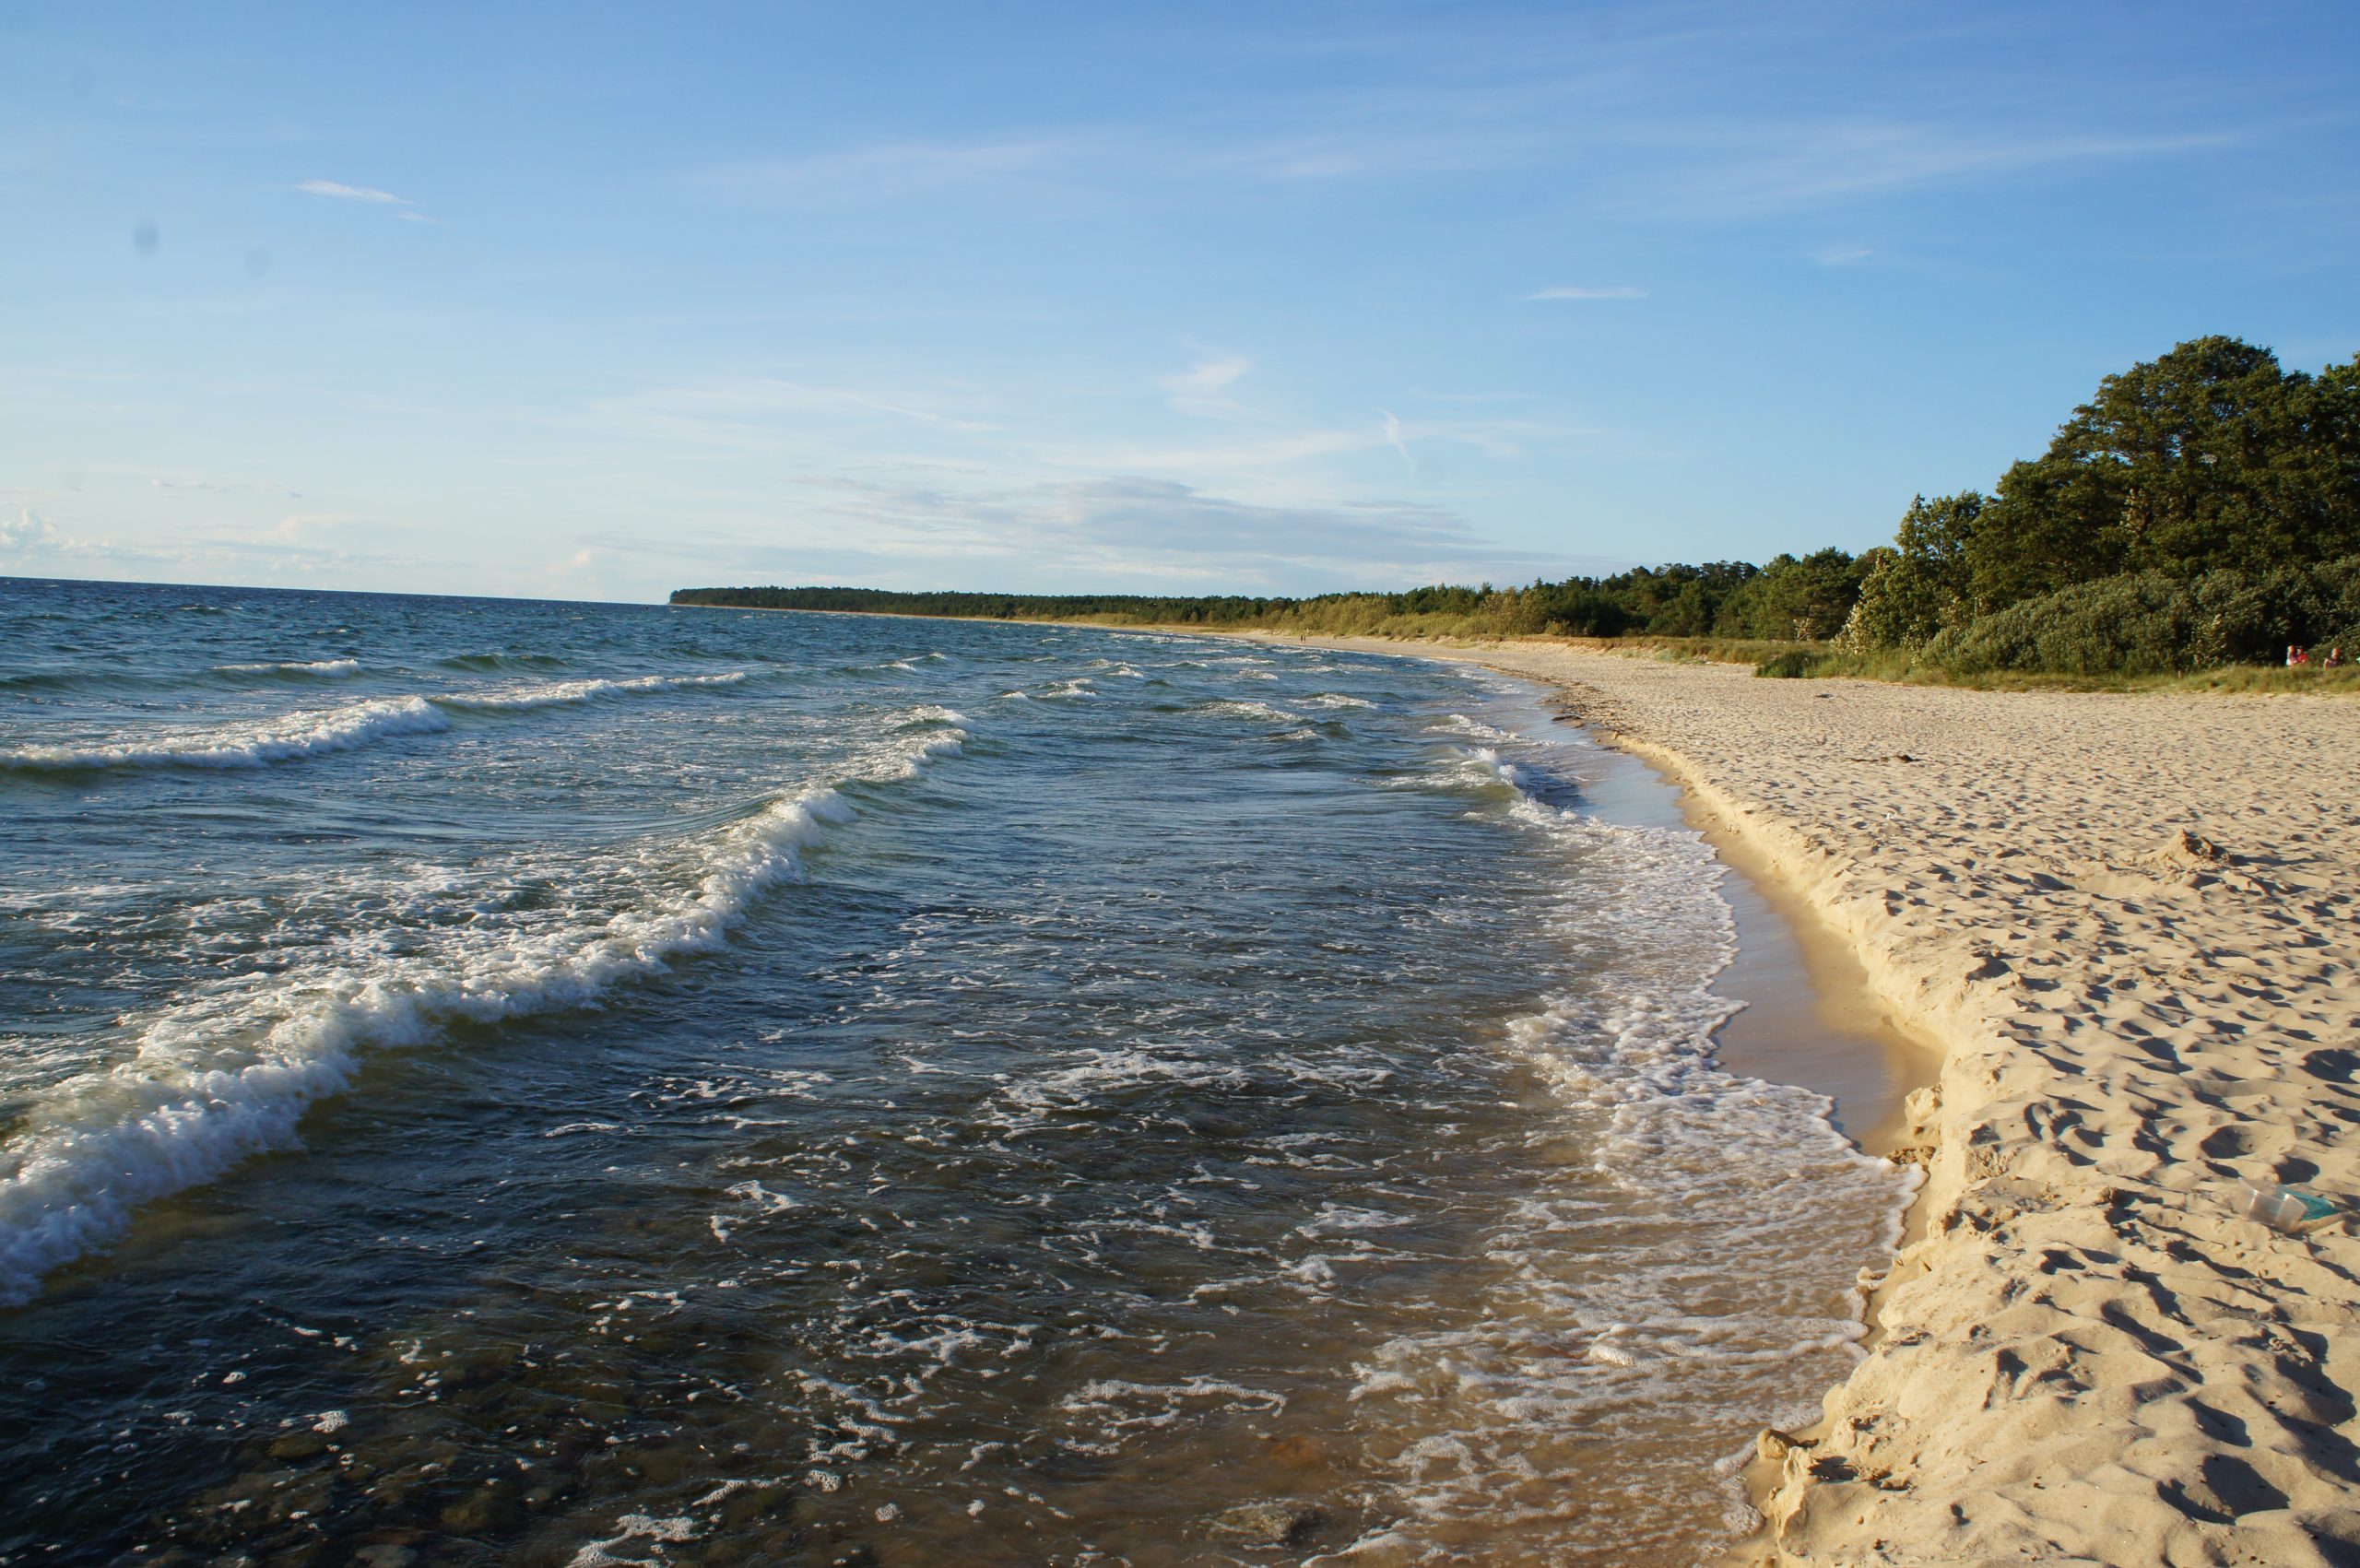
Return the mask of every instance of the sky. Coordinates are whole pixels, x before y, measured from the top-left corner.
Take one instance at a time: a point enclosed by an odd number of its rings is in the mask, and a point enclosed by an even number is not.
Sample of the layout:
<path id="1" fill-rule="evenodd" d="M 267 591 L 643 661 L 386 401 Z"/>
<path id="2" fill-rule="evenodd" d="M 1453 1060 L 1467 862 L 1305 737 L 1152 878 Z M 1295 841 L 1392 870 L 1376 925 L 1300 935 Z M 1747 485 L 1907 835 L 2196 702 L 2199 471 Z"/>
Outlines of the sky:
<path id="1" fill-rule="evenodd" d="M 2360 6 L 2337 4 L 1369 4 L 447 6 L 0 4 L 0 574 L 632 600 L 687 585 L 825 584 L 913 589 L 1268 594 L 1531 578 L 1883 542 L 1912 496 L 1989 486 L 2114 372 L 2207 332 L 2242 336 L 2313 371 L 2360 349 Z"/>

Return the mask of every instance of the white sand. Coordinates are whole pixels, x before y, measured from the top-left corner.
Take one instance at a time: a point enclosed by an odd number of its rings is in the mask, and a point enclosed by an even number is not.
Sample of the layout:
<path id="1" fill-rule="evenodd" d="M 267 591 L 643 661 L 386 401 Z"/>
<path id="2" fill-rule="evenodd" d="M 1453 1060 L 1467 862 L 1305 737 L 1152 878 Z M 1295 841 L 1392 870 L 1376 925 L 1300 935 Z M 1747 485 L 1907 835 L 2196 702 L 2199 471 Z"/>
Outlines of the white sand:
<path id="1" fill-rule="evenodd" d="M 1991 693 L 1860 682 L 1756 679 L 1741 668 L 1674 665 L 1531 643 L 1455 650 L 1357 641 L 1344 646 L 1465 658 L 1562 684 L 1600 735 L 1668 768 L 1721 829 L 1752 843 L 1856 949 L 1884 1005 L 1947 1047 L 1938 1087 L 1919 1092 L 1901 1140 L 1929 1164 L 1921 1229 L 1876 1293 L 1873 1349 L 1798 1445 L 1765 1435 L 1762 1503 L 1768 1526 L 1744 1562 L 1817 1564 L 2360 1563 L 2360 1234 L 2342 1217 L 2291 1237 L 2238 1216 L 2238 1180 L 2283 1181 L 2360 1203 L 2360 701 L 2297 697 Z"/>

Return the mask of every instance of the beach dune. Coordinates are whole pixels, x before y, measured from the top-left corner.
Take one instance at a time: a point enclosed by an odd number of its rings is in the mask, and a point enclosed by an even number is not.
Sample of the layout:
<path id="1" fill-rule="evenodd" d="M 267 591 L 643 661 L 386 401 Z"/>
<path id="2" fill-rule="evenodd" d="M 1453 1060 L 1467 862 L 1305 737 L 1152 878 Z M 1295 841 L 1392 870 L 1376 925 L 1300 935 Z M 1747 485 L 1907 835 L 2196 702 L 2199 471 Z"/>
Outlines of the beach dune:
<path id="1" fill-rule="evenodd" d="M 1872 1291 L 1870 1352 L 1811 1430 L 1763 1435 L 1755 1479 L 1765 1526 L 1741 1562 L 1824 1564 L 2350 1564 L 2360 1560 L 2360 1237 L 2342 1208 L 2290 1235 L 2244 1216 L 2241 1183 L 2290 1184 L 2342 1203 L 2360 1202 L 2360 982 L 2354 974 L 2360 870 L 2360 705 L 2331 698 L 2021 692 L 1752 678 L 1750 672 L 1524 643 L 1431 651 L 1555 682 L 1601 737 L 1652 760 L 1684 784 L 1708 828 L 1747 841 L 1858 950 L 1883 1007 L 1946 1048 L 1939 1081 L 1915 1093 L 1894 1154 L 1928 1166 L 1909 1242 Z"/>

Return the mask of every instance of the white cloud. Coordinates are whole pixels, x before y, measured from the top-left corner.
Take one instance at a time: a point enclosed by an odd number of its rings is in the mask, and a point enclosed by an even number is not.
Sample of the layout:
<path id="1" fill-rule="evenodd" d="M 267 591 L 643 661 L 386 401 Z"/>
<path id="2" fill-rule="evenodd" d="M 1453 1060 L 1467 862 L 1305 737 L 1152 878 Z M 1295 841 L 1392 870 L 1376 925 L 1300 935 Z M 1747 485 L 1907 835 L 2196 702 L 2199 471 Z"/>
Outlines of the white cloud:
<path id="1" fill-rule="evenodd" d="M 1382 68 L 1348 72 L 1319 88 L 1234 95 L 1220 108 L 1181 114 L 989 127 L 973 137 L 884 141 L 741 159 L 685 172 L 688 183 L 727 199 L 789 206 L 973 200 L 998 207 L 1029 200 L 1115 204 L 1148 201 L 1158 185 L 1268 188 L 1552 170 L 1558 198 L 1606 212 L 1729 223 L 1800 208 L 1868 201 L 1923 187 L 2188 157 L 2233 147 L 2254 134 L 2159 120 L 2151 96 L 2050 90 L 2046 66 L 2003 99 L 1966 74 L 1902 88 L 1845 81 L 1842 92 L 1807 90 L 1858 27 L 1845 6 L 1812 16 L 1702 0 L 1697 4 L 1625 9 L 1610 23 L 1584 14 L 1504 36 L 1453 16 L 1446 27 L 1411 29 L 1381 49 Z M 1947 13 L 1923 29 L 1879 26 L 1883 49 L 1953 48 L 1962 22 Z M 1834 100 L 1853 106 L 1837 113 L 1804 107 Z"/>
<path id="2" fill-rule="evenodd" d="M 297 183 L 294 189 L 308 195 L 327 198 L 384 205 L 410 206 L 407 199 L 382 190 L 324 180 L 307 180 Z"/>
<path id="3" fill-rule="evenodd" d="M 1612 301 L 1642 299 L 1647 297 L 1647 289 L 1634 286 L 1591 287 L 1575 286 L 1557 286 L 1542 289 L 1523 297 L 1527 301 Z"/>
<path id="4" fill-rule="evenodd" d="M 370 524 L 370 532 L 381 531 L 383 525 L 358 513 L 346 512 L 290 513 L 282 517 L 275 528 L 268 530 L 265 536 L 290 543 L 300 543 L 308 537 L 342 531 L 357 525 Z"/>
<path id="5" fill-rule="evenodd" d="M 1564 561 L 1485 545 L 1461 519 L 1445 509 L 1399 501 L 1284 506 L 1250 503 L 1174 480 L 1126 476 L 958 490 L 838 477 L 817 482 L 792 511 L 813 526 L 811 544 L 764 545 L 733 552 L 745 568 L 917 584 L 927 570 L 974 584 L 993 571 L 1036 579 L 1045 563 L 1068 584 L 1140 583 L 1309 592 L 1345 586 L 1399 586 L 1453 578 L 1516 576 L 1574 569 Z"/>
<path id="6" fill-rule="evenodd" d="M 2232 133 L 2106 135 L 2036 126 L 1997 133 L 1978 125 L 1896 120 L 1729 126 L 1665 146 L 1685 156 L 1631 199 L 1634 209 L 1725 220 L 1852 203 L 1924 187 L 2222 150 L 2244 139 Z"/>
<path id="7" fill-rule="evenodd" d="M 755 378 L 657 387 L 591 404 L 593 414 L 636 433 L 746 452 L 808 446 L 822 419 L 868 424 L 910 424 L 950 434 L 970 435 L 992 432 L 994 425 L 971 416 L 975 399 L 959 387 L 887 390 L 819 384 L 777 378 Z"/>
<path id="8" fill-rule="evenodd" d="M 1043 453 L 1044 460 L 1059 467 L 1194 474 L 1228 473 L 1288 466 L 1312 459 L 1372 450 L 1386 443 L 1378 427 L 1358 429 L 1306 429 L 1229 442 L 1217 445 L 1173 446 L 1130 445 L 1102 448 L 1070 448 Z"/>
<path id="9" fill-rule="evenodd" d="M 1860 245 L 1828 245 L 1816 253 L 1814 258 L 1821 265 L 1832 267 L 1852 265 L 1866 260 L 1873 253 L 1870 249 Z"/>
<path id="10" fill-rule="evenodd" d="M 15 522 L 0 521 L 0 556 L 19 556 L 51 552 L 56 548 L 57 535 L 53 525 L 29 507 L 22 507 Z"/>
<path id="11" fill-rule="evenodd" d="M 1252 369 L 1253 361 L 1246 357 L 1232 355 L 1202 360 L 1185 372 L 1161 378 L 1158 383 L 1169 395 L 1169 405 L 1176 413 L 1201 418 L 1223 418 L 1242 412 L 1241 406 L 1222 393 Z"/>
<path id="12" fill-rule="evenodd" d="M 325 180 L 301 181 L 292 188 L 313 197 L 395 208 L 394 216 L 402 221 L 441 227 L 443 221 L 419 210 L 411 200 L 384 190 Z"/>

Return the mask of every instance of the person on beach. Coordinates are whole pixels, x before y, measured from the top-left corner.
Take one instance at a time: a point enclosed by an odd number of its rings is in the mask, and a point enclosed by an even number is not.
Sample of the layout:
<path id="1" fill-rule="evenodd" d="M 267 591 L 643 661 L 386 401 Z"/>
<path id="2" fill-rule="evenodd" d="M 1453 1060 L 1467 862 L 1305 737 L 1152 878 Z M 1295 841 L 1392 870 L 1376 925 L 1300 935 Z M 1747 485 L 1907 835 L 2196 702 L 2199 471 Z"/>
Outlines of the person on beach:
<path id="1" fill-rule="evenodd" d="M 2340 645 L 2330 648 L 2323 662 L 2323 667 L 2331 668 L 2340 667 L 2344 661 Z"/>
<path id="2" fill-rule="evenodd" d="M 2308 660 L 2307 651 L 2303 646 L 2291 644 L 2286 648 L 2285 666 L 2290 668 L 2307 664 Z"/>

